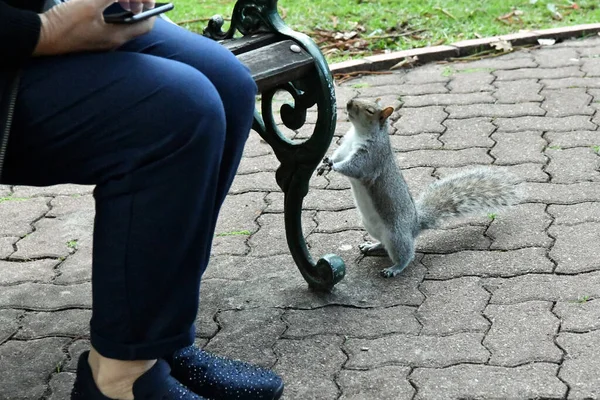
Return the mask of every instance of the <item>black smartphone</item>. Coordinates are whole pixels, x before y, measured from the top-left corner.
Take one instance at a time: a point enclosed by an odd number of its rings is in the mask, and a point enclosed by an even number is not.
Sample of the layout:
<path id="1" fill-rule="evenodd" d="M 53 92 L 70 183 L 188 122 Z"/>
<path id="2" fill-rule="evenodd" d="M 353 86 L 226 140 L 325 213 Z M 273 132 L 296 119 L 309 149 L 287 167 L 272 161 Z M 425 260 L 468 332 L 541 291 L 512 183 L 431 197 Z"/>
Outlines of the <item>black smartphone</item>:
<path id="1" fill-rule="evenodd" d="M 106 23 L 125 24 L 129 24 L 136 23 L 171 10 L 175 7 L 172 3 L 156 3 L 154 8 L 148 9 L 144 8 L 142 12 L 136 14 L 123 8 L 119 3 L 115 3 L 105 9 L 103 13 L 103 16 Z"/>

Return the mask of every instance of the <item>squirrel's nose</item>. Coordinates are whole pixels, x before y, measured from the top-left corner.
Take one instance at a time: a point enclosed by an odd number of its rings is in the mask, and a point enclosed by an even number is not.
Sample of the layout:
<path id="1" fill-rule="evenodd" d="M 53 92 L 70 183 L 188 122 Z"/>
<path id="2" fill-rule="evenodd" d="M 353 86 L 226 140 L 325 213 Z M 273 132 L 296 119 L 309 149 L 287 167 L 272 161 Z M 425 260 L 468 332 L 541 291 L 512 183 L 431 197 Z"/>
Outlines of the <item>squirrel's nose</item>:
<path id="1" fill-rule="evenodd" d="M 349 110 L 353 107 L 354 103 L 354 101 L 353 100 L 349 100 L 347 104 L 347 110 Z"/>

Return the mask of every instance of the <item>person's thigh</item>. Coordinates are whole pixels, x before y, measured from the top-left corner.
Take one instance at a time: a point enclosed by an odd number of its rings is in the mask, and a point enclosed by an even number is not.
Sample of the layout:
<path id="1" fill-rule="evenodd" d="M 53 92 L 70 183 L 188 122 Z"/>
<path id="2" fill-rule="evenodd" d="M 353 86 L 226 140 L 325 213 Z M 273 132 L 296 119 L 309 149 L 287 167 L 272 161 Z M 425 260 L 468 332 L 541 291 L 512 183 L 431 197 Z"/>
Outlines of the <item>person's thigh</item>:
<path id="1" fill-rule="evenodd" d="M 25 70 L 21 81 L 4 169 L 3 183 L 45 186 L 62 183 L 97 184 L 116 176 L 120 176 L 176 148 L 188 140 L 200 118 L 223 117 L 223 106 L 214 86 L 204 75 L 186 64 L 150 55 L 119 52 L 83 54 L 34 60 Z"/>

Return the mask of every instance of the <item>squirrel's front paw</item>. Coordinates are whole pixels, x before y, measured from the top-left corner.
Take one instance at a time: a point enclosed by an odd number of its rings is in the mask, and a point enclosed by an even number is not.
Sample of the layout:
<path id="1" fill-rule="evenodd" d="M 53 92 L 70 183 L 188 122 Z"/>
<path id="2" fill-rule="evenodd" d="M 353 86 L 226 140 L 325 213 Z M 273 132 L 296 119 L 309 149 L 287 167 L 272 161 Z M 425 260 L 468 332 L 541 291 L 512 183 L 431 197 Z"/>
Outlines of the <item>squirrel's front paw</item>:
<path id="1" fill-rule="evenodd" d="M 317 175 L 320 176 L 327 172 L 331 171 L 333 163 L 328 157 L 325 157 L 322 162 L 317 169 Z"/>

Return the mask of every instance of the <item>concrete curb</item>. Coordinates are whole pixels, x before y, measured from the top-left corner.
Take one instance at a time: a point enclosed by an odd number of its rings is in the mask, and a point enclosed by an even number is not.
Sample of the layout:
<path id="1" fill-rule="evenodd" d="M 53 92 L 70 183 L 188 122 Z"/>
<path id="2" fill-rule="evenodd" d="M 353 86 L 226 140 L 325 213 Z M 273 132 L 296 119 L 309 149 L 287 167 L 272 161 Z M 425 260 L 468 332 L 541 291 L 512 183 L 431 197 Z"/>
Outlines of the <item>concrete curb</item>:
<path id="1" fill-rule="evenodd" d="M 331 74 L 340 74 L 361 71 L 377 71 L 386 70 L 409 57 L 418 56 L 418 65 L 434 61 L 439 61 L 454 57 L 464 57 L 490 48 L 490 44 L 502 40 L 508 41 L 514 46 L 520 46 L 532 44 L 537 44 L 537 39 L 548 39 L 565 40 L 600 32 L 600 23 L 596 23 L 541 30 L 529 31 L 480 39 L 466 40 L 447 45 L 436 46 L 413 49 L 366 57 L 361 59 L 347 61 L 330 65 Z"/>

